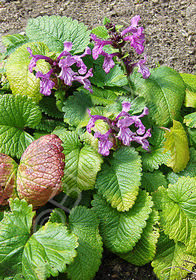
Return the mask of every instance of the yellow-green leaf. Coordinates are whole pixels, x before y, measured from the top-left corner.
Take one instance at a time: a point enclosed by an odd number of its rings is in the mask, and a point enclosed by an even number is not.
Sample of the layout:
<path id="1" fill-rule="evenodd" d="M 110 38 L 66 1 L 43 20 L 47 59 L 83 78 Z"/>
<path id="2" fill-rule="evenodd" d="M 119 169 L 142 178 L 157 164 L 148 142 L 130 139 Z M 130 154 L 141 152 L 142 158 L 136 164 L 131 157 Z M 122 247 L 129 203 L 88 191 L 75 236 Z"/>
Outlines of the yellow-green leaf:
<path id="1" fill-rule="evenodd" d="M 169 130 L 171 131 L 166 131 L 165 135 L 164 136 L 166 140 L 164 146 L 164 153 L 168 151 L 170 151 L 171 156 L 167 162 L 167 166 L 172 168 L 174 172 L 178 172 L 183 170 L 186 166 L 189 160 L 189 152 L 188 141 L 186 133 L 181 123 L 177 121 L 173 120 L 173 127 Z"/>

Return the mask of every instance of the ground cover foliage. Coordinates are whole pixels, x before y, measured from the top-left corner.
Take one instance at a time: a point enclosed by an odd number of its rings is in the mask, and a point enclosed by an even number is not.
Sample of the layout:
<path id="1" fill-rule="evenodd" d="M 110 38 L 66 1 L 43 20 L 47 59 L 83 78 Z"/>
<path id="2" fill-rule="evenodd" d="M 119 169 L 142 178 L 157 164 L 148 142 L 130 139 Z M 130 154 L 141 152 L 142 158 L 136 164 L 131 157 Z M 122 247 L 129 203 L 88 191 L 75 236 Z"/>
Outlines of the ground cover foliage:
<path id="1" fill-rule="evenodd" d="M 183 279 L 195 264 L 196 249 L 196 167 L 195 163 L 196 147 L 196 75 L 180 73 L 168 67 L 158 67 L 150 70 L 145 66 L 146 56 L 138 61 L 133 51 L 142 56 L 144 49 L 144 37 L 143 28 L 139 26 L 139 15 L 132 18 L 130 27 L 115 26 L 106 18 L 101 26 L 89 31 L 83 24 L 66 17 L 54 16 L 29 19 L 25 36 L 18 34 L 4 36 L 2 39 L 7 51 L 1 55 L 0 122 L 0 202 L 1 206 L 0 219 L 0 279 L 46 279 L 52 277 L 59 279 L 93 279 L 100 266 L 104 247 L 134 265 L 141 266 L 150 262 L 158 279 Z M 50 213 L 44 223 L 40 223 L 38 219 L 44 213 Z M 133 49 L 128 53 L 124 53 L 123 48 L 127 42 Z"/>

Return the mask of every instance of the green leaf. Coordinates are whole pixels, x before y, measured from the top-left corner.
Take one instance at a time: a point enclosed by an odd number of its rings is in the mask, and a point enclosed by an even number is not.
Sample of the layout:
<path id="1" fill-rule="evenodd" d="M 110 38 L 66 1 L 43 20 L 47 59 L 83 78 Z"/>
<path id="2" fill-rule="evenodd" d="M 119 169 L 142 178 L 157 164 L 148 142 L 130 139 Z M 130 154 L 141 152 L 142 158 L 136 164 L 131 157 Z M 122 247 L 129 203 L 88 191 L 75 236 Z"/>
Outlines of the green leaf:
<path id="1" fill-rule="evenodd" d="M 167 166 L 171 167 L 175 173 L 183 170 L 186 167 L 189 160 L 190 159 L 189 154 L 189 149 L 187 136 L 185 131 L 181 123 L 177 121 L 173 120 L 173 127 L 169 130 L 171 131 L 166 131 L 165 136 L 166 140 L 164 144 L 164 152 L 170 151 L 171 156 L 169 160 L 167 162 Z"/>
<path id="2" fill-rule="evenodd" d="M 22 258 L 23 269 L 22 271 L 25 278 L 32 280 L 45 279 L 51 276 L 58 276 L 59 272 L 64 272 L 66 269 L 66 265 L 71 263 L 76 255 L 76 248 L 78 247 L 77 238 L 74 234 L 69 232 L 67 228 L 63 224 L 52 223 L 48 222 L 48 223 L 31 236 L 27 242 L 25 246 Z"/>
<path id="3" fill-rule="evenodd" d="M 185 94 L 185 86 L 183 81 L 179 73 L 173 69 L 165 66 L 163 67 L 159 67 L 153 70 L 150 77 L 146 80 L 141 77 L 141 74 L 134 72 L 134 75 L 132 76 L 132 80 L 134 84 L 136 94 L 144 96 L 146 100 L 150 113 L 150 115 L 155 122 L 159 126 L 166 126 L 170 124 L 174 120 L 178 120 L 180 116 L 180 110 L 184 100 Z"/>
<path id="4" fill-rule="evenodd" d="M 42 112 L 43 112 L 47 115 L 51 117 L 59 119 L 63 119 L 63 113 L 59 111 L 56 105 L 56 98 L 54 96 L 50 95 L 51 96 L 46 96 L 39 102 L 39 106 Z"/>
<path id="5" fill-rule="evenodd" d="M 167 177 L 167 178 L 169 181 L 169 183 L 173 184 L 177 182 L 178 178 L 183 176 L 196 177 L 196 150 L 194 148 L 190 148 L 190 159 L 185 169 L 184 170 L 177 173 L 171 172 Z"/>
<path id="6" fill-rule="evenodd" d="M 94 34 L 99 37 L 103 39 L 107 39 L 109 37 L 108 32 L 108 31 L 105 26 L 99 26 L 95 27 L 94 29 L 92 29 L 91 33 Z"/>
<path id="7" fill-rule="evenodd" d="M 95 195 L 92 204 L 93 208 L 97 215 L 100 221 L 100 233 L 103 239 L 104 245 L 110 250 L 115 253 L 126 253 L 131 251 L 141 237 L 143 230 L 146 226 L 146 221 L 149 217 L 152 210 L 153 203 L 150 196 L 144 191 L 140 190 L 139 194 L 135 203 L 131 209 L 127 212 L 120 212 L 115 209 L 111 207 L 109 203 L 99 195 Z"/>
<path id="8" fill-rule="evenodd" d="M 98 174 L 96 182 L 96 188 L 98 189 L 98 193 L 102 195 L 111 205 L 112 207 L 117 208 L 118 211 L 128 211 L 132 207 L 135 202 L 136 198 L 138 194 L 141 177 L 141 160 L 138 154 L 133 147 L 122 147 L 114 153 L 112 158 L 108 160 L 108 162 L 103 165 L 101 170 Z"/>
<path id="9" fill-rule="evenodd" d="M 66 225 L 66 222 L 67 218 L 63 209 L 59 208 L 55 208 L 50 215 L 49 222 L 56 223 L 63 223 L 61 224 Z"/>
<path id="10" fill-rule="evenodd" d="M 184 117 L 184 122 L 188 127 L 192 128 L 196 128 L 196 112 L 189 114 Z"/>
<path id="11" fill-rule="evenodd" d="M 15 196 L 16 184 L 16 175 L 18 166 L 16 162 L 10 157 L 6 155 L 2 154 L 0 154 L 0 205 L 7 205 L 8 203 L 8 199 Z"/>
<path id="12" fill-rule="evenodd" d="M 44 131 L 50 133 L 58 126 L 62 126 L 63 127 L 65 125 L 63 121 L 60 121 L 52 119 L 48 119 L 43 117 L 41 120 L 41 121 L 35 128 L 39 131 Z"/>
<path id="13" fill-rule="evenodd" d="M 150 193 L 153 192 L 157 190 L 159 186 L 164 186 L 166 189 L 167 185 L 167 181 L 165 175 L 160 171 L 154 171 L 153 173 L 149 172 L 143 172 L 142 175 L 141 187 Z"/>
<path id="14" fill-rule="evenodd" d="M 182 77 L 186 87 L 185 105 L 187 107 L 191 107 L 196 108 L 196 75 L 189 74 L 187 73 L 180 73 L 181 77 Z"/>
<path id="15" fill-rule="evenodd" d="M 64 186 L 64 190 L 72 188 L 79 188 L 80 190 L 84 190 L 93 189 L 95 184 L 97 173 L 101 168 L 102 158 L 90 145 L 84 145 L 83 147 L 77 136 L 76 132 L 68 132 L 64 131 L 61 135 L 61 133 L 57 134 L 62 139 L 64 148 L 63 152 L 65 155 L 65 159 L 64 180 L 63 178 Z"/>
<path id="16" fill-rule="evenodd" d="M 66 41 L 72 42 L 73 46 L 72 47 L 72 53 L 79 53 L 83 51 L 89 43 L 90 35 L 91 31 L 86 29 L 88 28 L 82 23 L 78 23 L 78 20 L 73 20 L 64 16 L 63 17 L 59 16 L 45 16 L 41 17 L 29 19 L 27 24 L 26 33 L 28 37 L 32 40 L 42 42 L 46 44 L 52 52 L 53 51 L 58 52 L 62 52 L 64 48 L 63 43 Z"/>
<path id="17" fill-rule="evenodd" d="M 190 141 L 191 146 L 193 146 L 196 150 L 196 130 L 194 127 L 193 129 L 189 128 L 188 129 L 188 134 Z"/>
<path id="18" fill-rule="evenodd" d="M 162 232 L 158 242 L 157 247 L 157 252 L 153 261 L 152 264 L 154 271 L 160 280 L 179 280 L 183 279 L 187 276 L 188 272 L 186 270 L 187 268 L 190 272 L 191 271 L 195 261 L 194 257 L 190 256 L 186 251 L 186 246 L 183 244 L 179 242 L 175 243 L 171 240 Z"/>
<path id="19" fill-rule="evenodd" d="M 77 250 L 77 255 L 72 264 L 68 266 L 67 271 L 69 277 L 73 280 L 90 280 L 94 278 L 95 274 L 98 270 L 101 263 L 102 253 L 103 250 L 102 245 L 102 240 L 98 228 L 99 222 L 96 215 L 92 210 L 85 207 L 79 207 L 72 209 L 69 218 L 69 224 L 71 232 L 75 233 L 78 237 L 79 247 L 75 250 Z"/>
<path id="20" fill-rule="evenodd" d="M 74 92 L 74 95 L 68 97 L 64 103 L 62 110 L 64 113 L 64 121 L 68 123 L 73 126 L 77 126 L 83 119 L 86 113 L 86 110 L 92 106 L 91 96 L 88 94 L 82 91 L 78 92 Z"/>
<path id="21" fill-rule="evenodd" d="M 35 139 L 23 129 L 27 128 L 25 127 L 33 128 L 40 122 L 41 118 L 41 113 L 38 106 L 33 102 L 31 98 L 24 96 L 16 95 L 18 96 L 9 95 L 5 95 L 0 98 L 0 152 L 4 153 L 13 157 L 20 158 L 22 154 L 27 147 Z"/>
<path id="22" fill-rule="evenodd" d="M 4 55 L 8 56 L 16 50 L 17 48 L 26 43 L 29 41 L 28 37 L 20 34 L 12 34 L 14 35 L 9 34 L 8 35 L 2 36 L 2 42 L 6 48 L 7 50 Z"/>
<path id="23" fill-rule="evenodd" d="M 13 276 L 18 273 L 21 273 L 22 269 L 22 254 L 26 243 L 30 236 L 30 232 L 32 223 L 32 219 L 35 213 L 32 210 L 32 205 L 28 205 L 24 199 L 20 201 L 17 197 L 15 200 L 10 199 L 10 208 L 11 212 L 4 212 L 4 217 L 0 223 L 0 266 L 1 276 L 7 277 L 9 276 Z"/>
<path id="24" fill-rule="evenodd" d="M 40 92 L 40 79 L 36 78 L 34 74 L 29 71 L 28 67 L 31 60 L 29 52 L 27 51 L 27 47 L 30 47 L 34 55 L 38 54 L 41 55 L 46 55 L 49 51 L 47 46 L 42 43 L 37 42 L 35 43 L 29 43 L 25 44 L 20 47 L 13 53 L 12 53 L 8 59 L 6 67 L 6 74 L 13 94 L 27 95 L 33 99 L 38 103 L 42 99 L 43 95 Z M 45 73 L 49 71 L 49 65 L 43 60 L 39 60 L 36 67 L 37 71 L 45 72 Z"/>
<path id="25" fill-rule="evenodd" d="M 120 87 L 127 85 L 127 79 L 123 71 L 119 65 L 115 65 L 110 71 L 107 75 L 104 70 L 102 68 L 103 63 L 103 59 L 101 57 L 96 63 L 94 66 L 94 71 L 96 74 L 91 78 L 91 82 L 98 87 L 109 86 L 122 86 Z"/>
<path id="26" fill-rule="evenodd" d="M 196 182 L 195 178 L 183 177 L 178 179 L 177 183 L 173 184 L 174 185 L 169 184 L 168 189 L 161 187 L 159 188 L 158 192 L 153 194 L 153 199 L 155 203 L 161 211 L 160 214 L 161 221 L 161 225 L 168 236 L 176 242 L 180 241 L 186 244 L 189 242 L 190 237 L 191 229 L 196 226 Z"/>
<path id="27" fill-rule="evenodd" d="M 159 219 L 158 212 L 154 210 L 153 210 L 149 217 L 147 221 L 147 225 L 144 229 L 140 239 L 136 244 L 132 251 L 123 254 L 119 254 L 120 257 L 133 264 L 137 266 L 141 266 L 146 264 L 153 260 L 154 257 L 156 252 L 156 244 L 158 240 L 159 234 L 159 230 L 157 226 L 158 221 Z"/>

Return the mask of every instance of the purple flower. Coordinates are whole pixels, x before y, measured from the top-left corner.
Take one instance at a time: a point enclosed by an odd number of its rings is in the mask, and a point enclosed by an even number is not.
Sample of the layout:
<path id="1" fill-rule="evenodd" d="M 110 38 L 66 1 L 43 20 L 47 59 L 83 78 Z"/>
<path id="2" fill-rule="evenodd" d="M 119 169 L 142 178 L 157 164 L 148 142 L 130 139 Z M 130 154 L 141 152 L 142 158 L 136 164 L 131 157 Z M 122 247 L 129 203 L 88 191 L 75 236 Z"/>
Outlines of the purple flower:
<path id="1" fill-rule="evenodd" d="M 60 60 L 59 62 L 59 66 L 61 69 L 61 71 L 58 77 L 63 80 L 65 84 L 71 86 L 74 78 L 73 77 L 78 74 L 72 70 L 70 66 L 72 66 L 75 62 L 74 58 L 70 56 L 68 56 L 65 58 Z"/>
<path id="2" fill-rule="evenodd" d="M 79 83 L 83 84 L 85 89 L 89 90 L 90 93 L 93 93 L 92 86 L 89 80 L 88 79 L 88 78 L 93 76 L 92 69 L 92 67 L 86 74 L 85 76 L 79 76 L 77 75 L 73 77 L 73 80 L 76 81 L 81 82 Z"/>
<path id="3" fill-rule="evenodd" d="M 107 73 L 109 73 L 111 69 L 115 66 L 115 64 L 113 60 L 113 57 L 119 54 L 117 53 L 109 54 L 103 51 L 102 51 L 101 55 L 105 56 L 104 57 L 103 70 Z"/>
<path id="4" fill-rule="evenodd" d="M 37 72 L 36 75 L 37 78 L 41 78 L 40 85 L 40 93 L 41 93 L 46 96 L 49 96 L 51 93 L 51 89 L 54 87 L 55 83 L 51 80 L 50 79 L 52 72 L 53 74 L 53 69 L 51 69 L 48 73 L 44 74 L 40 72 Z"/>
<path id="5" fill-rule="evenodd" d="M 42 55 L 33 55 L 33 53 L 30 47 L 27 47 L 27 49 L 30 54 L 29 58 L 32 58 L 29 65 L 29 70 L 32 74 L 33 70 L 33 68 L 36 67 L 36 64 L 38 60 L 43 59 L 49 62 L 50 64 L 52 61 L 52 59 L 46 56 Z"/>
<path id="6" fill-rule="evenodd" d="M 86 126 L 88 132 L 91 133 L 91 127 L 92 129 L 95 125 L 95 122 L 100 119 L 107 121 L 107 118 L 103 116 L 97 115 L 91 115 L 91 111 L 88 109 L 87 111 L 89 115 L 90 119 L 91 118 L 87 126 L 87 128 Z"/>
<path id="7" fill-rule="evenodd" d="M 94 136 L 95 138 L 99 138 L 98 146 L 99 146 L 98 152 L 104 156 L 108 156 L 110 152 L 109 150 L 112 148 L 113 144 L 109 139 L 109 136 L 112 131 L 111 128 L 109 131 L 104 134 L 98 133 L 100 132 L 95 132 Z"/>
<path id="8" fill-rule="evenodd" d="M 131 43 L 131 45 L 134 49 L 135 47 L 135 51 L 139 54 L 142 54 L 144 50 L 144 48 L 143 44 L 145 41 L 145 37 L 144 33 L 141 32 L 143 32 L 143 28 L 142 27 L 138 27 L 136 32 L 133 33 L 133 35 L 125 37 L 124 38 L 125 41 L 130 41 Z"/>
<path id="9" fill-rule="evenodd" d="M 147 139 L 145 138 L 150 137 L 151 137 L 151 135 L 150 130 L 152 129 L 148 129 L 144 135 L 142 136 L 133 136 L 133 141 L 134 141 L 142 145 L 142 148 L 148 151 L 149 151 L 149 143 Z"/>
<path id="10" fill-rule="evenodd" d="M 111 46 L 112 42 L 113 41 L 107 41 L 107 40 L 105 41 L 98 38 L 97 37 L 96 35 L 92 34 L 91 35 L 91 40 L 92 38 L 95 42 L 95 46 L 92 51 L 92 55 L 94 60 L 96 60 L 102 52 L 104 50 L 102 50 L 104 46 L 110 44 Z"/>
<path id="11" fill-rule="evenodd" d="M 138 23 L 140 19 L 141 19 L 139 15 L 134 16 L 131 20 L 131 25 L 123 31 L 122 30 L 121 34 L 123 37 L 126 33 L 133 32 L 131 33 L 136 32 L 137 32 L 137 30 L 136 26 L 138 26 Z"/>
<path id="12" fill-rule="evenodd" d="M 147 57 L 146 56 L 145 54 L 143 61 L 142 59 L 137 63 L 132 64 L 132 67 L 138 67 L 138 72 L 142 74 L 144 79 L 146 79 L 151 75 L 149 70 L 147 66 L 145 65 Z"/>
<path id="13" fill-rule="evenodd" d="M 132 141 L 134 135 L 135 137 L 136 133 L 132 132 L 128 127 L 121 127 L 119 132 L 117 136 L 116 137 L 120 140 L 121 140 L 124 145 L 129 146 L 131 141 Z"/>

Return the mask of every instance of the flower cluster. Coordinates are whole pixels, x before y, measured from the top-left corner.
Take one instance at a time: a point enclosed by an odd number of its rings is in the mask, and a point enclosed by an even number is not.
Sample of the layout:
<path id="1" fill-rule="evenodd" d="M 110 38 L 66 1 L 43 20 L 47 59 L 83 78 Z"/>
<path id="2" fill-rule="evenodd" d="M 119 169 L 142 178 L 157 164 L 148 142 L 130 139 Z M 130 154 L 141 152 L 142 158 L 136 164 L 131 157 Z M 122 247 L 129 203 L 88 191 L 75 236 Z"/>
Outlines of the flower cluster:
<path id="1" fill-rule="evenodd" d="M 110 69 L 115 66 L 113 59 L 114 55 L 124 60 L 124 62 L 130 75 L 134 67 L 139 67 L 138 71 L 142 74 L 144 79 L 148 78 L 150 75 L 149 69 L 145 65 L 146 59 L 145 55 L 144 60 L 140 60 L 139 62 L 131 64 L 129 56 L 124 58 L 124 54 L 122 52 L 122 48 L 128 40 L 131 46 L 135 49 L 136 53 L 141 54 L 143 53 L 144 49 L 145 36 L 143 32 L 143 28 L 137 25 L 139 21 L 141 16 L 137 15 L 131 19 L 131 25 L 120 33 L 116 29 L 115 25 L 107 22 L 106 27 L 110 36 L 109 40 L 103 40 L 99 39 L 96 35 L 92 34 L 91 39 L 95 42 L 95 46 L 92 51 L 92 55 L 95 60 L 101 55 L 104 56 L 103 70 L 107 73 L 109 73 Z M 110 45 L 116 49 L 119 51 L 111 54 L 106 53 L 102 48 L 106 45 Z M 127 36 L 127 33 L 132 33 L 132 34 Z"/>
<path id="2" fill-rule="evenodd" d="M 149 143 L 147 139 L 149 137 L 151 137 L 150 129 L 147 130 L 140 119 L 142 117 L 149 114 L 149 110 L 146 106 L 143 111 L 139 116 L 134 116 L 136 115 L 131 116 L 128 112 L 130 109 L 131 104 L 128 102 L 122 102 L 122 110 L 114 120 L 110 120 L 109 118 L 103 116 L 97 115 L 92 115 L 88 108 L 88 113 L 90 117 L 90 120 L 87 126 L 87 130 L 90 134 L 92 129 L 95 125 L 96 120 L 102 120 L 106 122 L 109 126 L 109 130 L 104 134 L 99 133 L 101 132 L 95 132 L 94 137 L 99 139 L 99 148 L 98 152 L 104 156 L 108 156 L 110 152 L 109 150 L 113 147 L 113 140 L 117 138 L 121 141 L 123 145 L 129 146 L 131 142 L 135 141 L 143 146 L 141 147 L 149 152 Z M 132 131 L 131 127 L 132 125 Z"/>
<path id="3" fill-rule="evenodd" d="M 92 68 L 87 71 L 87 68 L 82 59 L 82 57 L 92 53 L 89 47 L 87 47 L 82 55 L 72 55 L 70 52 L 72 48 L 72 42 L 64 42 L 64 49 L 62 53 L 54 60 L 49 57 L 42 55 L 33 55 L 32 50 L 28 47 L 27 49 L 30 54 L 31 61 L 29 65 L 29 70 L 32 74 L 34 68 L 38 60 L 43 59 L 51 65 L 51 69 L 48 73 L 44 74 L 39 71 L 36 73 L 36 77 L 41 79 L 40 84 L 40 91 L 43 95 L 48 96 L 51 94 L 51 90 L 55 85 L 54 79 L 58 77 L 63 81 L 65 85 L 71 86 L 73 81 L 77 81 L 83 84 L 85 89 L 89 90 L 92 94 L 91 84 L 88 78 L 93 76 Z M 75 72 L 71 67 L 75 64 L 79 71 Z"/>

